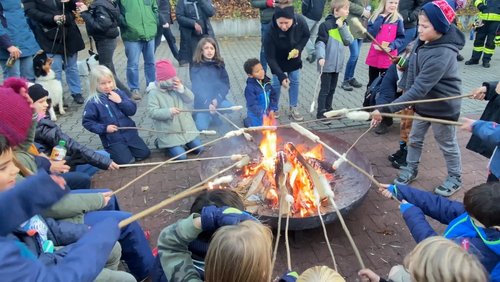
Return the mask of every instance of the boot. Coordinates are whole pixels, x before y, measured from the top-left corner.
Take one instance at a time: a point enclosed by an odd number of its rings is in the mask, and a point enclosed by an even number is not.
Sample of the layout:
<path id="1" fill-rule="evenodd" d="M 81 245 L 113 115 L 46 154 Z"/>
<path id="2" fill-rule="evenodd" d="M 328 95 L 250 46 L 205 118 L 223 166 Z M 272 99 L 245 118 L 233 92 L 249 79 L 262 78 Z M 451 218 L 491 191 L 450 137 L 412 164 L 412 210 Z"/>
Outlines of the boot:
<path id="1" fill-rule="evenodd" d="M 405 146 L 405 147 L 401 149 L 401 153 L 399 157 L 391 162 L 391 164 L 394 168 L 399 169 L 402 167 L 407 166 L 406 157 L 407 159 L 407 146 Z"/>
<path id="2" fill-rule="evenodd" d="M 389 155 L 388 158 L 389 161 L 392 162 L 395 160 L 400 158 L 403 153 L 406 149 L 406 142 L 402 141 L 400 141 L 399 144 L 400 147 L 396 153 Z"/>

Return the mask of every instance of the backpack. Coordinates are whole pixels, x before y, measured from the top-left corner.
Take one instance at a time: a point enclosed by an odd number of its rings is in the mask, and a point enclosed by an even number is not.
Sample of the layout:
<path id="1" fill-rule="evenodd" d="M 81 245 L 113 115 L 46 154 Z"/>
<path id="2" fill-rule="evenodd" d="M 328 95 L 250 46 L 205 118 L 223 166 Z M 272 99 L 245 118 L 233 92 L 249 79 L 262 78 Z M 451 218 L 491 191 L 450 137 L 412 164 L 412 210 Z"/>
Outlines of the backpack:
<path id="1" fill-rule="evenodd" d="M 377 77 L 371 84 L 366 91 L 364 96 L 363 107 L 371 106 L 376 105 L 376 97 L 379 95 L 382 82 L 385 73 L 383 73 Z"/>

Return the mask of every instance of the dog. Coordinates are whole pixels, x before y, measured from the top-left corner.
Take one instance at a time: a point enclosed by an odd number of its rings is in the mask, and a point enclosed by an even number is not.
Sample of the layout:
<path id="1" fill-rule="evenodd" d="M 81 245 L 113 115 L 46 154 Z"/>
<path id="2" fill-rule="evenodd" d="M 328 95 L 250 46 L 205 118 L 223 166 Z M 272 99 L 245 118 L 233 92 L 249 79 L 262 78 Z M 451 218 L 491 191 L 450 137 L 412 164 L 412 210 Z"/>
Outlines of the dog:
<path id="1" fill-rule="evenodd" d="M 53 108 L 57 106 L 60 114 L 62 115 L 66 114 L 66 113 L 63 107 L 63 90 L 62 83 L 58 80 L 56 78 L 55 72 L 51 68 L 52 62 L 52 58 L 49 58 L 45 52 L 41 50 L 34 56 L 33 61 L 33 65 L 35 76 L 36 77 L 35 82 L 43 86 L 43 88 L 49 92 L 50 105 L 48 110 L 51 121 L 55 121 L 58 119 Z"/>

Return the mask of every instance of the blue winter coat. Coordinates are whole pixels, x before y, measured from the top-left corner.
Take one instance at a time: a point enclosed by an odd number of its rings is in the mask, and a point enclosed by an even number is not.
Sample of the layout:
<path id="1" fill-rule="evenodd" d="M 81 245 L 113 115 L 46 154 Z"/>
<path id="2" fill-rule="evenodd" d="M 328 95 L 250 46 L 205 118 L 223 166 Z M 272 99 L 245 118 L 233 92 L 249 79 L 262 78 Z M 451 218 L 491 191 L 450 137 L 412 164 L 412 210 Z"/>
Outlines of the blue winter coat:
<path id="1" fill-rule="evenodd" d="M 498 123 L 478 120 L 472 124 L 473 134 L 479 137 L 483 141 L 488 144 L 496 147 L 491 157 L 489 167 L 490 171 L 498 178 L 500 178 L 500 153 L 499 149 L 500 143 L 500 127 Z"/>
<path id="2" fill-rule="evenodd" d="M 450 200 L 432 193 L 413 188 L 405 185 L 396 185 L 396 196 L 400 201 L 405 200 L 414 205 L 403 212 L 403 217 L 412 235 L 417 243 L 429 237 L 438 235 L 426 220 L 425 216 L 428 216 L 448 226 L 443 236 L 454 241 L 461 241 L 466 238 L 472 247 L 469 251 L 475 253 L 485 268 L 490 274 L 491 281 L 500 281 L 500 239 L 500 232 L 494 229 L 478 227 L 470 223 L 470 219 L 462 203 Z"/>
<path id="3" fill-rule="evenodd" d="M 277 96 L 275 91 L 271 86 L 270 79 L 266 76 L 262 82 L 261 82 L 254 78 L 248 78 L 246 86 L 244 96 L 245 94 L 247 113 L 247 118 L 245 121 L 245 126 L 259 126 L 263 125 L 263 115 L 267 114 L 270 110 L 277 110 Z"/>
<path id="4" fill-rule="evenodd" d="M 190 77 L 192 85 L 192 91 L 194 94 L 194 109 L 207 109 L 213 99 L 217 99 L 219 104 L 225 100 L 230 88 L 230 83 L 228 74 L 223 63 L 221 64 L 214 61 L 204 61 L 197 64 L 193 63 L 190 68 Z"/>
<path id="5" fill-rule="evenodd" d="M 98 101 L 91 99 L 86 103 L 83 115 L 82 124 L 85 128 L 91 132 L 98 134 L 104 147 L 107 148 L 112 144 L 121 143 L 125 143 L 133 138 L 139 138 L 137 130 L 119 130 L 113 133 L 107 133 L 106 129 L 108 125 L 115 125 L 119 127 L 136 127 L 135 122 L 129 117 L 135 115 L 138 106 L 122 91 L 118 89 L 113 90 L 120 95 L 122 102 L 118 104 L 111 101 L 106 94 L 101 94 L 97 97 Z"/>
<path id="6" fill-rule="evenodd" d="M 3 15 L 0 15 L 2 19 L 2 24 L 0 24 L 0 59 L 5 60 L 9 58 L 10 54 L 7 50 L 8 47 L 15 46 L 21 50 L 21 57 L 26 57 L 34 55 L 40 48 L 31 29 L 28 24 L 21 1 L 22 0 L 2 0 L 1 5 L 3 8 Z"/>

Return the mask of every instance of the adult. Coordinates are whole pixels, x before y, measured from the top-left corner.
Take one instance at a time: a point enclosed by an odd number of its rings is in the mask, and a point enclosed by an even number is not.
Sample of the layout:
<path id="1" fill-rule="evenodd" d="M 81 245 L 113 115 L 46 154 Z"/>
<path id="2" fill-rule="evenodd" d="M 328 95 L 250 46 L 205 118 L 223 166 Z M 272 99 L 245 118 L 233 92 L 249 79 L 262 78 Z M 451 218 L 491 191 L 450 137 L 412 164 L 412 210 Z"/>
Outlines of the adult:
<path id="1" fill-rule="evenodd" d="M 349 16 L 347 17 L 347 21 L 354 39 L 352 43 L 349 46 L 350 56 L 347 62 L 345 71 L 344 76 L 344 80 L 341 85 L 341 88 L 347 91 L 352 91 L 354 86 L 356 88 L 361 88 L 362 84 L 355 79 L 354 75 L 357 62 L 359 57 L 361 45 L 365 35 L 361 29 L 357 25 L 353 23 L 354 18 L 361 22 L 367 19 L 371 16 L 371 8 L 369 0 L 350 0 L 349 12 Z"/>
<path id="2" fill-rule="evenodd" d="M 465 62 L 466 65 L 470 65 L 479 64 L 482 55 L 482 66 L 485 68 L 489 68 L 491 59 L 494 53 L 495 47 L 495 37 L 500 25 L 500 1 L 496 0 L 476 0 L 474 4 L 480 12 L 479 11 L 478 18 L 482 21 L 482 25 L 476 29 L 476 36 L 471 59 Z"/>
<path id="3" fill-rule="evenodd" d="M 130 98 L 132 94 L 128 88 L 118 79 L 113 62 L 113 55 L 117 45 L 117 38 L 119 35 L 119 30 L 120 10 L 116 2 L 109 0 L 94 0 L 88 8 L 82 1 L 77 8 L 77 10 L 85 22 L 88 34 L 95 40 L 96 50 L 98 54 L 99 64 L 106 66 L 111 70 L 115 78 L 116 86 L 127 94 Z"/>
<path id="4" fill-rule="evenodd" d="M 272 85 L 277 95 L 276 109 L 272 109 L 275 113 L 275 117 L 279 117 L 278 108 L 279 99 L 281 91 L 281 85 L 288 89 L 289 95 L 290 117 L 296 121 L 301 121 L 304 119 L 297 109 L 298 103 L 300 72 L 302 66 L 301 53 L 305 46 L 310 36 L 306 21 L 301 15 L 295 14 L 293 6 L 277 7 L 275 10 L 270 30 L 265 39 L 264 44 L 266 58 L 273 74 Z"/>
<path id="5" fill-rule="evenodd" d="M 405 39 L 402 45 L 398 50 L 398 54 L 403 53 L 407 45 L 416 38 L 417 32 L 417 25 L 418 15 L 420 11 L 420 7 L 424 4 L 425 0 L 401 0 L 399 3 L 399 14 L 403 17 L 404 23 L 405 35 Z"/>
<path id="6" fill-rule="evenodd" d="M 174 58 L 179 62 L 179 52 L 176 44 L 176 40 L 172 33 L 171 28 L 173 21 L 171 14 L 171 7 L 170 0 L 158 0 L 158 14 L 159 18 L 157 34 L 155 40 L 155 52 L 161 42 L 162 35 L 164 36 L 167 42 L 171 52 Z"/>
<path id="7" fill-rule="evenodd" d="M 146 85 L 155 81 L 155 60 L 154 56 L 155 40 L 157 29 L 157 16 L 158 9 L 156 1 L 142 1 L 118 0 L 119 5 L 122 17 L 120 26 L 121 30 L 121 36 L 124 43 L 125 51 L 127 58 L 127 68 L 126 72 L 127 82 L 132 94 L 133 100 L 139 100 L 142 98 L 139 90 L 139 63 L 141 52 L 144 60 L 144 70 Z"/>
<path id="8" fill-rule="evenodd" d="M 210 17 L 215 16 L 215 9 L 211 0 L 178 0 L 176 7 L 176 16 L 179 24 L 180 36 L 179 61 L 180 66 L 183 66 L 193 61 L 193 55 L 197 45 L 201 38 L 207 36 L 215 38 L 214 32 L 210 22 Z"/>
<path id="9" fill-rule="evenodd" d="M 83 50 L 85 47 L 80 31 L 75 21 L 76 1 L 74 0 L 53 1 L 37 0 L 23 0 L 23 3 L 26 15 L 29 19 L 36 39 L 43 50 L 53 59 L 52 68 L 56 74 L 56 78 L 61 81 L 63 68 L 66 75 L 66 81 L 74 101 L 78 104 L 83 104 L 84 102 L 78 68 L 77 65 L 78 51 Z"/>
<path id="10" fill-rule="evenodd" d="M 305 47 L 305 49 L 308 55 L 306 59 L 310 64 L 316 61 L 315 47 L 315 43 L 317 36 L 318 31 L 319 23 L 323 15 L 326 0 L 302 0 L 302 14 L 304 17 L 308 26 L 310 33 L 310 37 Z"/>
<path id="11" fill-rule="evenodd" d="M 6 0 L 0 3 L 0 64 L 3 71 L 3 78 L 14 77 L 23 77 L 34 82 L 33 60 L 33 56 L 40 48 L 30 28 L 24 15 L 24 11 L 20 0 Z M 8 59 L 15 60 L 13 64 L 7 65 Z"/>

